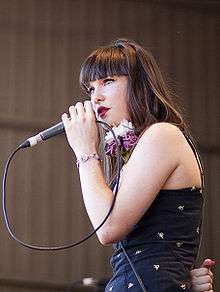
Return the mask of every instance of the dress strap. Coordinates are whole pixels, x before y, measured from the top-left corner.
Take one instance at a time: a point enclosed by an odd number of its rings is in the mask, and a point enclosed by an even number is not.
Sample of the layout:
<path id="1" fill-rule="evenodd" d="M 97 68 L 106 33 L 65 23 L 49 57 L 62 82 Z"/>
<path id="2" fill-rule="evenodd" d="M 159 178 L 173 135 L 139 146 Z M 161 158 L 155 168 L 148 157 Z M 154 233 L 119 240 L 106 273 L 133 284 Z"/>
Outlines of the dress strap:
<path id="1" fill-rule="evenodd" d="M 205 185 L 205 183 L 204 170 L 202 162 L 201 157 L 196 148 L 195 144 L 189 136 L 189 135 L 184 132 L 182 132 L 189 144 L 194 154 L 198 164 L 200 170 L 201 180 L 201 187 L 202 191 L 204 191 Z"/>
<path id="2" fill-rule="evenodd" d="M 183 134 L 188 142 L 194 154 L 198 164 L 200 170 L 201 180 L 201 192 L 203 195 L 203 193 L 205 186 L 204 169 L 203 167 L 201 158 L 196 148 L 195 144 L 189 136 L 189 135 L 184 132 L 183 133 Z M 203 237 L 204 230 L 203 232 L 204 224 L 204 217 L 205 203 L 203 200 L 202 215 L 201 220 L 199 228 L 200 232 L 200 237 L 198 249 L 197 255 L 193 265 L 192 265 L 191 269 L 195 268 L 198 263 L 199 257 L 200 257 L 202 241 Z"/>

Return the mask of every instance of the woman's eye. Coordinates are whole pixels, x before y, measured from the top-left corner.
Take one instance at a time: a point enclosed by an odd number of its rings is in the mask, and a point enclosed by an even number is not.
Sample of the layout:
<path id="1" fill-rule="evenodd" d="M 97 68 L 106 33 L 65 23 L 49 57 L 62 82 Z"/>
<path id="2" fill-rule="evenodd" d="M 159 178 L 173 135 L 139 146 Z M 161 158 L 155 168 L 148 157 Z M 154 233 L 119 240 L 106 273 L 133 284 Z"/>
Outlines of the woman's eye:
<path id="1" fill-rule="evenodd" d="M 107 84 L 109 84 L 115 81 L 113 78 L 106 78 L 104 81 L 105 86 Z"/>
<path id="2" fill-rule="evenodd" d="M 88 87 L 88 92 L 90 96 L 94 91 L 94 88 L 92 87 L 90 87 L 89 89 Z"/>

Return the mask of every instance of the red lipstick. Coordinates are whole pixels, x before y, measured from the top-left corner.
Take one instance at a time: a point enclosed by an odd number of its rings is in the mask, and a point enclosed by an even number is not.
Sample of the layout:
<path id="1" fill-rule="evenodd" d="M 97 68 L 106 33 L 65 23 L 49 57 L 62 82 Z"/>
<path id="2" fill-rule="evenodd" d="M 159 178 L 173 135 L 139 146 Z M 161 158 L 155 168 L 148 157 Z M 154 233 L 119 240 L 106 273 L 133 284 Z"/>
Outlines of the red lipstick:
<path id="1" fill-rule="evenodd" d="M 101 118 L 103 118 L 101 119 L 105 118 L 107 112 L 110 108 L 102 106 L 100 106 L 97 111 L 97 115 Z"/>

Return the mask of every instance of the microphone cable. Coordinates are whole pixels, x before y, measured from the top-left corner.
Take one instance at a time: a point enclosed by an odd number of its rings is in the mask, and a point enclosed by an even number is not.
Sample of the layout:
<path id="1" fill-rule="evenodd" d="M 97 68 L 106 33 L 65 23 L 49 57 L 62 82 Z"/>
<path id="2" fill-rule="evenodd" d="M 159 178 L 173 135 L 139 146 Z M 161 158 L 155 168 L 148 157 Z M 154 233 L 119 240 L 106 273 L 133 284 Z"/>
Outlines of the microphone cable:
<path id="1" fill-rule="evenodd" d="M 108 218 L 114 207 L 119 187 L 120 180 L 121 160 L 121 156 L 118 142 L 115 134 L 111 127 L 106 123 L 102 121 L 96 120 L 96 122 L 104 125 L 111 132 L 116 143 L 117 153 L 117 177 L 115 190 L 113 200 L 111 205 L 107 214 L 103 220 L 97 228 L 96 228 L 86 236 L 80 240 L 72 243 L 56 246 L 41 246 L 27 243 L 17 237 L 12 229 L 7 210 L 7 192 L 6 194 L 7 179 L 9 168 L 11 162 L 16 153 L 20 150 L 28 147 L 27 143 L 23 143 L 16 148 L 9 156 L 7 160 L 5 165 L 3 174 L 2 191 L 2 203 L 3 217 L 5 224 L 7 230 L 12 238 L 18 243 L 25 247 L 33 250 L 44 251 L 58 251 L 68 249 L 79 245 L 87 240 L 95 234 L 101 228 Z M 143 292 L 147 292 L 146 288 L 145 288 L 141 278 L 138 274 L 126 251 L 124 246 L 120 241 L 122 248 L 123 252 L 127 259 Z"/>
<path id="2" fill-rule="evenodd" d="M 13 158 L 18 151 L 24 148 L 28 147 L 27 144 L 23 143 L 19 146 L 12 152 L 8 158 L 4 168 L 3 176 L 2 189 L 2 204 L 3 216 L 6 228 L 10 235 L 15 241 L 28 248 L 31 249 L 43 251 L 51 251 L 64 250 L 78 245 L 84 242 L 94 235 L 97 231 L 101 228 L 108 218 L 114 207 L 118 191 L 120 179 L 121 157 L 119 148 L 119 144 L 116 137 L 114 132 L 110 126 L 106 123 L 98 120 L 96 122 L 104 125 L 112 134 L 115 140 L 117 148 L 117 176 L 115 193 L 113 199 L 112 203 L 109 210 L 107 214 L 99 226 L 86 236 L 80 240 L 76 242 L 62 245 L 58 246 L 40 246 L 27 243 L 21 240 L 17 237 L 12 229 L 7 210 L 7 196 L 6 192 L 7 180 L 8 172 L 10 164 Z"/>

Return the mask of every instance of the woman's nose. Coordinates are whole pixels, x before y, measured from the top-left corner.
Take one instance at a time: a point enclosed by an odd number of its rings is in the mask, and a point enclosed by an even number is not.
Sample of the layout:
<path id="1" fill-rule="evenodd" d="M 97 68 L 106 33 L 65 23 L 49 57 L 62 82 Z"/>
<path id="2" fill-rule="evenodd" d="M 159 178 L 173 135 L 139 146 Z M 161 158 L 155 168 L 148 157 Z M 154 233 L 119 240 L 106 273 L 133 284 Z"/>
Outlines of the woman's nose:
<path id="1" fill-rule="evenodd" d="M 94 94 L 91 98 L 92 103 L 96 104 L 100 102 L 104 101 L 104 99 L 105 99 L 103 95 L 99 93 L 95 94 L 94 92 Z"/>

